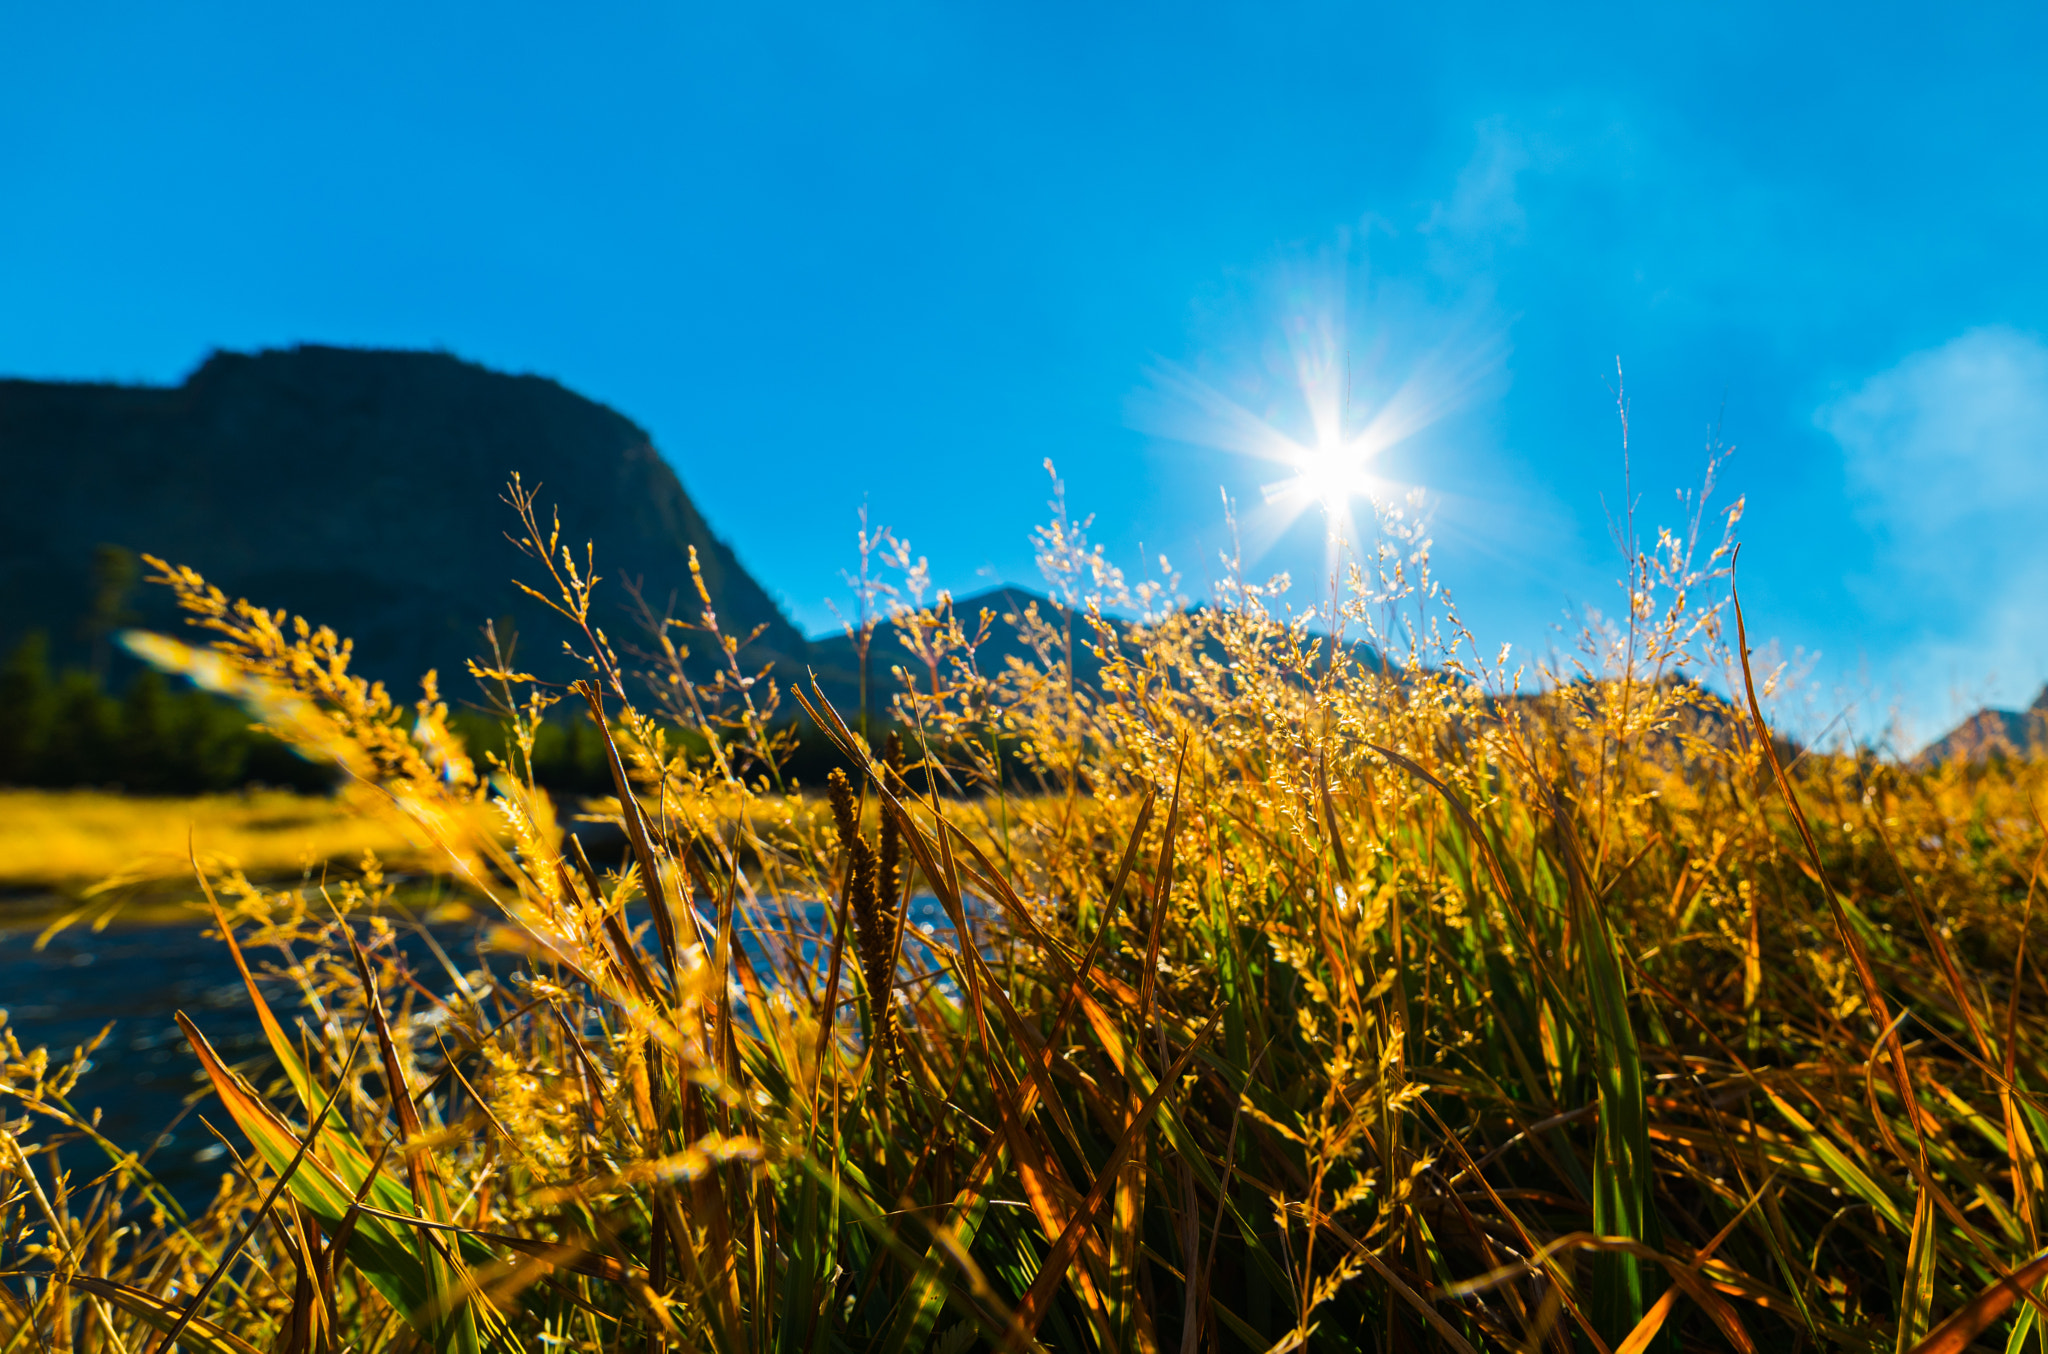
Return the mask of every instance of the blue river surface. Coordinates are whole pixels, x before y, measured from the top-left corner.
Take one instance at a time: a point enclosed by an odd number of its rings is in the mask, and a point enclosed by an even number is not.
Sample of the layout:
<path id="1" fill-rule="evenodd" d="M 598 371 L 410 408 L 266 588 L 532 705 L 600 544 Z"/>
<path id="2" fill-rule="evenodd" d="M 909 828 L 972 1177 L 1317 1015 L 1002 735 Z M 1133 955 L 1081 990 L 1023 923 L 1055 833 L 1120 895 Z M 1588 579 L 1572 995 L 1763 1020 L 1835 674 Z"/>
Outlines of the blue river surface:
<path id="1" fill-rule="evenodd" d="M 17 923 L 0 920 L 0 1008 L 7 1012 L 7 1027 L 25 1051 L 43 1045 L 57 1064 L 111 1026 L 69 1102 L 84 1115 L 99 1111 L 98 1132 L 123 1149 L 151 1151 L 147 1168 L 190 1207 L 210 1195 L 227 1163 L 218 1139 L 199 1122 L 200 1114 L 241 1144 L 219 1101 L 206 1094 L 190 1114 L 181 1114 L 206 1085 L 203 1074 L 173 1016 L 182 1010 L 232 1064 L 262 1055 L 267 1043 L 227 946 L 199 923 L 114 924 L 97 933 L 82 924 L 58 932 L 40 950 L 34 945 L 44 921 Z M 62 1154 L 80 1184 L 104 1168 L 108 1158 L 97 1148 L 78 1144 Z M 408 936 L 401 941 L 415 970 L 427 977 L 439 969 L 423 942 Z M 288 1021 L 298 1002 L 280 985 L 266 984 L 266 994 Z M 438 935 L 444 947 L 467 944 L 472 928 Z M 274 950 L 256 950 L 249 957 L 257 971 L 281 957 Z M 45 1138 L 56 1130 L 39 1124 L 30 1137 Z M 10 1102 L 1 1111 L 12 1117 L 18 1107 Z"/>
<path id="2" fill-rule="evenodd" d="M 115 923 L 97 932 L 81 924 L 58 932 L 40 950 L 35 943 L 46 919 L 12 920 L 0 912 L 0 1003 L 8 1028 L 24 1049 L 47 1046 L 53 1062 L 62 1062 L 110 1025 L 70 1103 L 84 1115 L 99 1111 L 99 1132 L 123 1149 L 150 1150 L 147 1168 L 190 1208 L 210 1197 L 229 1164 L 217 1138 L 198 1119 L 202 1115 L 240 1147 L 242 1141 L 213 1095 L 173 1016 L 183 1010 L 230 1063 L 267 1065 L 266 1043 L 252 1005 L 226 946 L 197 922 Z M 479 952 L 482 927 L 434 926 L 434 938 L 465 973 L 486 966 L 503 976 L 517 965 L 513 955 Z M 927 895 L 911 901 L 912 943 L 906 946 L 907 973 L 930 959 L 914 936 L 948 928 L 938 902 Z M 401 928 L 398 941 L 420 982 L 434 991 L 447 987 L 448 977 L 423 940 Z M 102 1150 L 80 1142 L 65 1149 L 61 1160 L 75 1172 L 74 1188 L 97 1175 L 109 1164 Z M 299 1006 L 296 993 L 266 982 L 265 995 L 290 1029 Z M 759 939 L 741 932 L 741 940 L 763 981 L 773 982 L 773 964 Z M 276 950 L 258 946 L 248 954 L 255 970 L 282 959 Z M 810 929 L 827 925 L 819 904 L 803 908 Z M 803 945 L 807 963 L 820 961 L 814 939 Z M 19 1105 L 0 1102 L 0 1116 L 15 1117 Z M 51 1130 L 39 1125 L 29 1139 L 47 1139 Z M 850 993 L 854 978 L 846 977 L 841 992 Z"/>

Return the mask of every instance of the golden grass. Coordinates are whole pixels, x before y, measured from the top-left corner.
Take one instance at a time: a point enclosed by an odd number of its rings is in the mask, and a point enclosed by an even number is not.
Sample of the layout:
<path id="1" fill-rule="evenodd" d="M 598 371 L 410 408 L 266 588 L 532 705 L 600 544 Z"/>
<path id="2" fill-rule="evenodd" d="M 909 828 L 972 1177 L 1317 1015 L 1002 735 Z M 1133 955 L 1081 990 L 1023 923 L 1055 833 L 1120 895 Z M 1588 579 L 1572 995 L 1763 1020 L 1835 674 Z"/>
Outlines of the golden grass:
<path id="1" fill-rule="evenodd" d="M 390 821 L 361 815 L 341 800 L 271 791 L 183 798 L 138 798 L 92 791 L 0 791 L 0 888 L 75 893 L 111 877 L 137 881 L 191 881 L 191 853 L 258 878 L 281 878 L 318 868 L 323 862 L 353 863 L 370 850 L 388 862 L 403 863 L 419 854 Z"/>
<path id="2" fill-rule="evenodd" d="M 2048 1202 L 2048 994 L 2040 968 L 2043 765 L 1913 772 L 1850 754 L 1779 762 L 1742 644 L 1718 645 L 1723 551 L 1698 570 L 1676 537 L 1630 562 L 1630 616 L 1530 699 L 1436 604 L 1418 535 L 1341 600 L 1377 647 L 1414 637 L 1395 672 L 1328 649 L 1261 588 L 1232 579 L 1213 607 L 1111 625 L 1074 584 L 1061 616 L 1016 618 L 1036 656 L 987 675 L 946 603 L 897 624 L 944 680 L 897 703 L 911 764 L 883 761 L 812 690 L 807 708 L 847 763 L 834 816 L 770 773 L 776 692 L 744 671 L 705 602 L 702 648 L 726 661 L 711 678 L 669 649 L 652 716 L 588 616 L 589 560 L 568 559 L 514 486 L 522 527 L 590 663 L 575 715 L 601 714 L 632 864 L 616 874 L 589 868 L 527 763 L 553 694 L 501 673 L 511 763 L 480 776 L 431 687 L 412 710 L 342 673 L 340 642 L 166 572 L 186 607 L 223 638 L 215 655 L 159 644 L 157 657 L 239 696 L 288 739 L 376 789 L 348 807 L 432 842 L 440 870 L 486 896 L 493 953 L 475 970 L 441 950 L 415 968 L 376 909 L 392 895 L 373 865 L 323 897 L 232 880 L 216 923 L 283 979 L 247 985 L 269 1052 L 240 1070 L 183 1024 L 241 1155 L 212 1203 L 188 1221 L 122 1149 L 103 1178 L 65 1166 L 57 1145 L 93 1136 L 69 1104 L 83 1067 L 18 1048 L 2 1026 L 0 1351 L 236 1350 L 779 1354 L 783 1351 L 1247 1351 L 1784 1349 L 2035 1350 Z M 1050 580 L 1117 582 L 1064 518 L 1044 540 Z M 1098 689 L 1074 680 L 1075 633 L 1102 661 Z M 929 928 L 905 910 L 918 893 L 944 906 Z M 1735 702 L 1672 675 L 1707 670 Z M 933 770 L 963 795 L 920 794 Z"/>

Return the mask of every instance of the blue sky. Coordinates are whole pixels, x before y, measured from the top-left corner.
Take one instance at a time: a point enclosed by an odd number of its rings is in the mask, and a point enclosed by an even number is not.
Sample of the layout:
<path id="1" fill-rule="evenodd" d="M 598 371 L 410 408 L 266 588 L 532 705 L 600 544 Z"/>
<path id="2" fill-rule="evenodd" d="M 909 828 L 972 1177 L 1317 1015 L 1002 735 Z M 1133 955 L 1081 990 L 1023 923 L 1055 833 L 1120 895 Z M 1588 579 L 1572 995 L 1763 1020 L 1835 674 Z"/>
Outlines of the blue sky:
<path id="1" fill-rule="evenodd" d="M 1387 454 L 1387 472 L 1432 491 L 1439 566 L 1481 639 L 1538 651 L 1571 609 L 1610 603 L 1617 566 L 1605 512 L 1623 499 L 1613 386 L 1619 357 L 1632 407 L 1632 475 L 1646 521 L 1674 521 L 1673 491 L 1697 484 L 1711 430 L 1734 447 L 1722 484 L 1747 496 L 1743 587 L 1753 630 L 1809 653 L 1822 717 L 1853 697 L 1866 731 L 1896 705 L 1926 734 L 1962 705 L 2026 702 L 2048 677 L 2048 80 L 2048 13 L 2039 6 L 1230 6 L 36 6 L 8 3 L 0 33 L 0 372 L 172 382 L 213 349 L 314 342 L 442 347 L 492 366 L 553 376 L 647 425 L 717 529 L 807 629 L 823 630 L 863 499 L 956 589 L 1032 575 L 1026 532 L 1042 515 L 1048 455 L 1122 563 L 1165 549 L 1197 590 L 1223 541 L 1217 488 L 1256 504 L 1269 467 L 1161 437 L 1162 372 L 1180 371 L 1285 421 L 1287 321 L 1340 293 L 1357 405 L 1415 379 L 1458 396 L 1442 417 Z M 1259 566 L 1315 573 L 1321 548 L 1312 523 L 1271 543 Z"/>

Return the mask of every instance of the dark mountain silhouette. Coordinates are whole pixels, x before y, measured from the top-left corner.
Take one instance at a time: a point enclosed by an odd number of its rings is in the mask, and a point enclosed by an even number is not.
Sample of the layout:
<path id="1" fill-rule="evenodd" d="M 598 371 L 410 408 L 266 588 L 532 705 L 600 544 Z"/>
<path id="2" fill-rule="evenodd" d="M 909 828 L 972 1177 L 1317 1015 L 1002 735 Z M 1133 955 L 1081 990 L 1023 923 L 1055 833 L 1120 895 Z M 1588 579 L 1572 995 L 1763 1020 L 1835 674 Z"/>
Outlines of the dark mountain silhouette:
<path id="1" fill-rule="evenodd" d="M 1916 766 L 1931 766 L 1954 761 L 1979 762 L 2001 757 L 2023 759 L 2048 754 L 2048 686 L 2025 711 L 1982 708 L 1926 748 L 1914 759 Z"/>
<path id="2" fill-rule="evenodd" d="M 967 633 L 975 633 L 984 610 L 992 617 L 986 640 L 975 652 L 975 662 L 982 675 L 992 678 L 1005 674 L 1012 659 L 1035 665 L 1039 660 L 1016 621 L 1032 606 L 1057 635 L 1067 621 L 1057 604 L 1042 594 L 1014 586 L 1001 585 L 952 601 L 953 613 Z M 898 668 L 920 690 L 928 689 L 932 677 L 886 622 L 875 630 L 869 653 L 870 709 L 880 716 L 901 684 L 891 673 Z M 846 716 L 857 708 L 860 679 L 859 651 L 851 636 L 843 633 L 813 639 L 807 661 L 830 698 Z M 1072 617 L 1075 677 L 1080 686 L 1095 687 L 1100 681 L 1104 664 L 1099 652 L 1100 636 L 1085 615 L 1077 611 Z M 1393 671 L 1371 644 L 1355 640 L 1347 646 L 1352 661 L 1370 670 Z M 1220 663 L 1229 662 L 1222 645 L 1212 637 L 1199 650 Z M 1136 622 L 1118 617 L 1114 623 L 1128 636 Z M 941 684 L 953 680 L 950 666 L 937 674 Z M 1191 614 L 1201 613 L 1204 603 L 1192 606 Z M 1323 639 L 1321 632 L 1309 632 L 1312 639 Z"/>
<path id="3" fill-rule="evenodd" d="M 695 617 L 687 554 L 694 545 L 722 625 L 739 633 L 766 627 L 753 653 L 787 671 L 808 644 L 707 525 L 644 430 L 616 412 L 540 377 L 504 375 L 444 354 L 304 346 L 252 355 L 216 353 L 177 388 L 0 380 L 0 463 L 7 475 L 0 507 L 0 651 L 40 628 L 63 660 L 84 661 L 93 644 L 80 619 L 109 613 L 103 580 L 95 598 L 95 550 L 107 544 L 193 566 L 230 595 L 294 611 L 356 640 L 359 669 L 410 694 L 424 669 L 438 668 L 451 695 L 474 693 L 461 664 L 482 648 L 478 628 L 487 618 L 516 617 L 522 667 L 560 675 L 563 628 L 509 582 L 538 572 L 505 537 L 515 520 L 500 496 L 512 471 L 559 509 L 565 543 L 597 542 L 602 623 L 616 644 L 636 638 L 620 580 L 637 578 L 657 608 L 672 595 Z M 142 586 L 128 596 L 129 622 L 174 632 L 181 628 L 164 589 Z"/>
<path id="4" fill-rule="evenodd" d="M 1032 604 L 1053 624 L 1060 624 L 1058 608 L 1048 598 L 1022 588 L 999 586 L 953 601 L 953 613 L 966 631 L 973 633 L 984 609 L 994 616 L 987 640 L 976 652 L 976 663 L 984 675 L 993 677 L 1003 672 L 1010 656 L 1035 663 L 1037 657 L 1006 618 L 1021 617 Z M 812 641 L 806 662 L 843 714 L 850 713 L 848 702 L 857 702 L 861 676 L 859 651 L 850 634 L 821 635 Z M 918 660 L 901 642 L 894 627 L 885 621 L 875 629 L 867 657 L 871 709 L 878 715 L 885 711 L 892 694 L 900 688 L 891 671 L 901 666 L 922 690 L 930 679 Z M 1083 683 L 1095 681 L 1102 665 L 1092 650 L 1094 631 L 1077 613 L 1074 623 L 1076 674 Z M 941 671 L 940 680 L 949 680 L 950 673 Z"/>
<path id="5" fill-rule="evenodd" d="M 436 669 L 451 700 L 476 698 L 464 661 L 482 652 L 481 624 L 510 621 L 519 636 L 518 666 L 555 681 L 575 674 L 559 653 L 568 628 L 510 581 L 539 582 L 539 569 L 506 538 L 515 518 L 501 496 L 513 471 L 560 515 L 565 544 L 597 544 L 599 621 L 618 648 L 644 643 L 622 582 L 638 579 L 650 604 L 696 619 L 687 559 L 693 546 L 725 632 L 763 631 L 744 655 L 750 670 L 768 662 L 785 688 L 815 671 L 828 696 L 849 719 L 860 710 L 858 650 L 843 634 L 806 640 L 713 533 L 646 432 L 617 412 L 540 377 L 505 375 L 442 353 L 303 347 L 250 354 L 216 353 L 176 388 L 0 379 L 0 656 L 41 630 L 56 664 L 107 668 L 109 630 L 124 624 L 192 636 L 162 587 L 127 587 L 126 551 L 193 566 L 230 596 L 297 613 L 356 642 L 355 668 L 409 699 L 426 669 Z M 997 618 L 979 662 L 990 676 L 1030 652 L 1006 619 L 1034 604 L 1058 625 L 1055 606 L 1022 588 L 998 587 L 954 603 L 970 630 L 984 607 Z M 876 630 L 869 659 L 869 711 L 886 718 L 899 664 L 928 681 L 886 622 Z M 1088 625 L 1076 618 L 1077 676 L 1086 684 L 1098 675 Z"/>

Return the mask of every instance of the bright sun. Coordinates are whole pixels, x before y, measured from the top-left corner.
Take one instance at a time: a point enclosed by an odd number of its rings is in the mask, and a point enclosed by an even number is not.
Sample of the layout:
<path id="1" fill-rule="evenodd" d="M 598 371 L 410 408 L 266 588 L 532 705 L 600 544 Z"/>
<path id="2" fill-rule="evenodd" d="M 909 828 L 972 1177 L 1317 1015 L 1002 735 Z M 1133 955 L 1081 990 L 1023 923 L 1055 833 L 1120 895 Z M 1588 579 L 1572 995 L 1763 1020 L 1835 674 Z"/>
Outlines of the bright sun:
<path id="1" fill-rule="evenodd" d="M 1331 570 L 1344 549 L 1360 545 L 1356 509 L 1406 496 L 1414 487 L 1389 475 L 1385 455 L 1448 415 L 1499 362 L 1502 351 L 1489 337 L 1465 335 L 1465 341 L 1417 350 L 1411 359 L 1391 362 L 1385 336 L 1361 345 L 1367 356 L 1355 364 L 1340 302 L 1321 313 L 1303 314 L 1285 326 L 1288 387 L 1265 414 L 1258 413 L 1177 365 L 1161 361 L 1151 372 L 1159 400 L 1150 430 L 1186 442 L 1252 457 L 1283 470 L 1280 477 L 1261 484 L 1263 505 L 1250 524 L 1260 546 L 1273 544 L 1311 510 L 1322 516 Z M 1400 379 L 1384 379 L 1391 365 Z M 1354 372 L 1367 377 L 1354 388 Z"/>
<path id="2" fill-rule="evenodd" d="M 1384 487 L 1370 472 L 1371 449 L 1362 444 L 1362 439 L 1322 441 L 1280 449 L 1282 458 L 1296 469 L 1294 475 L 1263 487 L 1267 502 L 1277 504 L 1297 499 L 1294 516 L 1308 506 L 1320 507 L 1335 531 L 1339 520 L 1350 512 L 1354 500 L 1376 501 Z"/>

